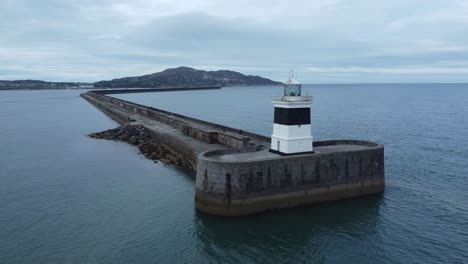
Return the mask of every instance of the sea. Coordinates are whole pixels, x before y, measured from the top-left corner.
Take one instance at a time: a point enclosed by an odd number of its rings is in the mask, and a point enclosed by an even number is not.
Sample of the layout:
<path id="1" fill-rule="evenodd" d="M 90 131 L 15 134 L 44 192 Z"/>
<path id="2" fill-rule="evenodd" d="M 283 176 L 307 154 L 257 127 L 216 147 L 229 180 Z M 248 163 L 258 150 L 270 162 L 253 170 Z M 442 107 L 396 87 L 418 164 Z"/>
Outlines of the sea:
<path id="1" fill-rule="evenodd" d="M 194 206 L 194 174 L 179 167 L 154 162 L 143 157 L 136 147 L 120 142 L 88 138 L 87 134 L 117 127 L 117 123 L 78 96 L 86 90 L 0 91 L 0 264 L 81 263 L 384 263 L 468 263 L 468 84 L 378 84 L 320 85 L 303 85 L 303 95 L 314 96 L 311 112 L 314 140 L 355 139 L 374 141 L 385 145 L 385 167 L 386 189 L 383 194 L 235 218 L 212 216 L 198 212 Z M 272 97 L 283 94 L 280 86 L 242 86 L 213 90 L 113 95 L 119 98 L 269 136 L 272 130 L 273 110 Z"/>

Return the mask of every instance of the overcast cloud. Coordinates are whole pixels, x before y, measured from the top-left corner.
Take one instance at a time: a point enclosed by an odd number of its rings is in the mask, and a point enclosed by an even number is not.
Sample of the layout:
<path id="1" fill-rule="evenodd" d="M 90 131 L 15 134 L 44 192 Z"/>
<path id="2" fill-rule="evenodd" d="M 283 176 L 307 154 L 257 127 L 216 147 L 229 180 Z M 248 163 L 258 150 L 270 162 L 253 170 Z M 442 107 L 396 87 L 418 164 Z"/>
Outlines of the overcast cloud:
<path id="1" fill-rule="evenodd" d="M 290 69 L 295 69 L 300 80 L 306 83 L 407 82 L 468 82 L 468 0 L 410 0 L 377 1 L 371 0 L 253 1 L 153 0 L 0 0 L 0 79 L 41 79 L 59 81 L 94 81 L 156 72 L 170 67 L 185 66 L 208 70 L 227 69 L 284 80 Z"/>

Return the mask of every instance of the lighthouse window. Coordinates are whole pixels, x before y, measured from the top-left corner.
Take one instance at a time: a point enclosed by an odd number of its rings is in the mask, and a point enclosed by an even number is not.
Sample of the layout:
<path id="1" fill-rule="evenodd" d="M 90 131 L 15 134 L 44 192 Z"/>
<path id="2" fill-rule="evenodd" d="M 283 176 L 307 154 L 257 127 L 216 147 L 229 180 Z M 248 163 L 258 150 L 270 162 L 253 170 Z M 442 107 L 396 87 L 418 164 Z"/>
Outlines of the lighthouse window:
<path id="1" fill-rule="evenodd" d="M 275 107 L 274 119 L 274 123 L 278 124 L 287 125 L 299 125 L 310 124 L 310 108 L 285 108 Z"/>
<path id="2" fill-rule="evenodd" d="M 300 96 L 301 94 L 301 84 L 289 84 L 284 86 L 284 95 L 287 96 Z"/>

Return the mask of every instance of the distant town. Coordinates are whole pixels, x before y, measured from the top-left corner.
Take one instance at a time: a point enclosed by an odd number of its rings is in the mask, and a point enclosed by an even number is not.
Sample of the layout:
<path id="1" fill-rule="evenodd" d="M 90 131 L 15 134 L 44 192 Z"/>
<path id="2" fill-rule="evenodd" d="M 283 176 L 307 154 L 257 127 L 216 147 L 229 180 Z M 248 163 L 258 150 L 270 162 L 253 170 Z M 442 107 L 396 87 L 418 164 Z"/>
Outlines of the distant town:
<path id="1" fill-rule="evenodd" d="M 38 80 L 16 80 L 12 81 L 0 80 L 0 90 L 31 90 L 54 89 L 87 89 L 94 88 L 94 85 L 92 83 L 76 82 L 50 82 Z"/>

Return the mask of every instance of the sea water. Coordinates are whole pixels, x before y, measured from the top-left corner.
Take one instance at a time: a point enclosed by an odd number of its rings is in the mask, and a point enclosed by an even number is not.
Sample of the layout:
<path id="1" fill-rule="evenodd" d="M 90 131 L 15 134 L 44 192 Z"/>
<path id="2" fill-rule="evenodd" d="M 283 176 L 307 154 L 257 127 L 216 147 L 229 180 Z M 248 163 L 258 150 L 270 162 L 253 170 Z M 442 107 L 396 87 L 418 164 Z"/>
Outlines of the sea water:
<path id="1" fill-rule="evenodd" d="M 367 84 L 363 85 L 303 85 L 303 94 L 315 96 L 312 108 L 312 132 L 315 140 L 344 139 L 358 139 L 374 141 L 385 145 L 386 190 L 384 194 L 239 218 L 216 217 L 199 213 L 194 207 L 194 174 L 181 168 L 154 163 L 140 155 L 136 147 L 120 142 L 92 139 L 85 136 L 90 133 L 115 127 L 119 125 L 80 97 L 81 90 L 19 91 L 0 91 L 0 263 L 288 263 L 467 263 L 468 257 L 468 84 Z M 271 135 L 273 113 L 272 97 L 282 94 L 282 87 L 229 87 L 216 90 L 114 95 L 119 98 L 266 135 Z"/>

